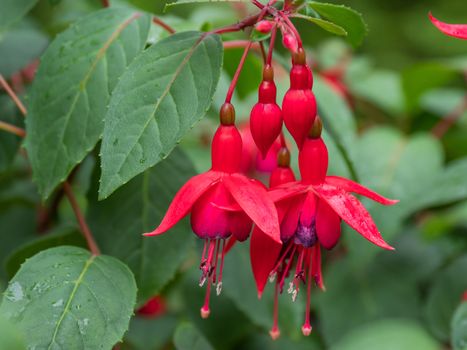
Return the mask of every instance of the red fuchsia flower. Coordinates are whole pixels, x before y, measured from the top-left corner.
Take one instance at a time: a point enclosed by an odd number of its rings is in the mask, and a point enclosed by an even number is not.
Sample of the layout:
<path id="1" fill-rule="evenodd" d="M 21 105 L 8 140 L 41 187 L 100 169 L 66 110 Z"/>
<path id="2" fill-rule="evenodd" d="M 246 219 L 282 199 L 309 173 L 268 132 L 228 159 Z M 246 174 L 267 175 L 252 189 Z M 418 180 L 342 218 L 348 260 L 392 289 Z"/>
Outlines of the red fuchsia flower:
<path id="1" fill-rule="evenodd" d="M 450 36 L 462 39 L 467 40 L 467 24 L 449 24 L 441 21 L 435 18 L 430 11 L 429 16 L 429 18 L 434 25 L 443 33 L 449 36 Z"/>
<path id="2" fill-rule="evenodd" d="M 321 137 L 321 121 L 317 118 L 299 153 L 299 166 L 302 180 L 298 182 L 293 180 L 293 175 L 277 175 L 271 185 L 270 196 L 275 200 L 280 224 L 281 244 L 273 241 L 261 229 L 254 229 L 251 240 L 251 262 L 259 296 L 261 295 L 269 278 L 276 280 L 274 323 L 270 333 L 273 338 L 279 337 L 277 301 L 278 294 L 283 291 L 285 280 L 290 274 L 295 262 L 295 271 L 288 290 L 294 301 L 298 293 L 301 281 L 307 285 L 307 304 L 304 323 L 301 330 L 305 336 L 311 334 L 310 313 L 310 299 L 313 279 L 321 289 L 325 289 L 321 273 L 321 247 L 332 249 L 337 243 L 341 234 L 341 219 L 343 220 L 369 241 L 385 249 L 393 250 L 383 239 L 367 210 L 351 192 L 363 195 L 384 205 L 392 205 L 398 201 L 388 199 L 352 181 L 336 176 L 326 176 L 328 164 L 328 154 L 327 149 Z"/>
<path id="3" fill-rule="evenodd" d="M 260 151 L 263 159 L 267 156 L 269 150 L 279 135 L 282 129 L 282 114 L 280 108 L 276 102 L 276 86 L 273 79 L 274 75 L 273 69 L 271 65 L 266 65 L 263 71 L 263 80 L 259 86 L 258 97 L 259 95 L 258 102 L 253 107 L 250 116 L 250 125 L 251 133 L 256 145 Z"/>
<path id="4" fill-rule="evenodd" d="M 272 240 L 280 241 L 277 213 L 273 202 L 269 197 L 264 186 L 239 173 L 242 150 L 242 142 L 241 137 L 234 123 L 235 119 L 235 112 L 233 106 L 229 103 L 225 103 L 221 109 L 220 116 L 221 124 L 215 134 L 212 143 L 212 166 L 210 170 L 192 178 L 178 191 L 160 224 L 153 232 L 144 235 L 149 236 L 159 235 L 169 230 L 191 211 L 191 225 L 194 232 L 197 236 L 205 241 L 200 267 L 202 274 L 200 281 L 200 287 L 207 281 L 207 285 L 205 302 L 201 310 L 201 316 L 206 319 L 210 314 L 209 301 L 211 284 L 217 284 L 217 294 L 220 294 L 222 286 L 222 274 L 225 251 L 225 240 L 232 236 L 239 241 L 243 241 L 248 238 L 253 223 L 269 234 Z M 240 210 L 231 211 L 229 207 L 239 207 Z M 221 256 L 219 265 L 219 254 Z"/>
<path id="5" fill-rule="evenodd" d="M 137 310 L 137 314 L 148 318 L 155 318 L 162 315 L 166 313 L 166 306 L 165 302 L 163 298 L 159 296 L 154 296 L 146 302 L 147 303 Z"/>
<path id="6" fill-rule="evenodd" d="M 282 105 L 282 112 L 284 123 L 287 128 L 293 137 L 298 147 L 301 147 L 312 125 L 317 113 L 317 107 L 315 97 L 311 89 L 313 84 L 313 80 L 311 70 L 306 63 L 306 58 L 304 50 L 300 48 L 297 54 L 293 54 L 293 65 L 290 74 L 290 88 L 285 94 Z"/>

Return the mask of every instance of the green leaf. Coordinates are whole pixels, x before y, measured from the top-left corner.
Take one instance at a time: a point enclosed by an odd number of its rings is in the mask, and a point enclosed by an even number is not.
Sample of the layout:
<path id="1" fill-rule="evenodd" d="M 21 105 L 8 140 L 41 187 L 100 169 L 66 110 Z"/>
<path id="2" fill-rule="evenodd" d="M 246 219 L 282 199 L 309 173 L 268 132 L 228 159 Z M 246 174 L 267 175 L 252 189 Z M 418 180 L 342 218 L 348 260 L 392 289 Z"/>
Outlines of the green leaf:
<path id="1" fill-rule="evenodd" d="M 409 138 L 402 135 L 398 130 L 390 128 L 372 128 L 357 140 L 351 149 L 351 153 L 361 184 L 387 197 L 400 200 L 395 206 L 383 206 L 367 199 L 363 201 L 374 219 L 385 240 L 390 243 L 401 227 L 403 220 L 413 212 L 413 207 L 421 194 L 432 190 L 432 184 L 442 170 L 443 154 L 440 142 L 429 134 L 416 134 Z M 345 236 L 349 243 L 349 247 L 355 254 L 355 261 L 364 265 L 379 251 L 378 247 L 370 244 L 354 231 L 348 229 L 349 234 Z"/>
<path id="2" fill-rule="evenodd" d="M 29 12 L 38 0 L 1 0 L 0 23 L 0 33 L 4 31 L 8 27 L 12 24 L 18 21 Z"/>
<path id="3" fill-rule="evenodd" d="M 18 330 L 14 325 L 0 317 L 0 349 L 11 350 L 26 350 L 26 346 L 24 340 L 24 336 Z"/>
<path id="4" fill-rule="evenodd" d="M 24 333 L 28 348 L 45 349 L 109 349 L 121 339 L 128 326 L 136 298 L 136 285 L 131 271 L 123 264 L 114 258 L 106 256 L 93 256 L 87 251 L 80 248 L 64 246 L 43 251 L 26 261 L 9 284 L 0 307 L 0 314 L 15 324 Z"/>
<path id="5" fill-rule="evenodd" d="M 194 170 L 188 158 L 179 150 L 175 150 L 168 158 L 153 168 L 135 178 L 107 200 L 99 202 L 97 198 L 97 180 L 90 192 L 91 197 L 89 205 L 88 216 L 89 224 L 98 244 L 104 253 L 117 257 L 126 263 L 134 272 L 138 287 L 139 301 L 144 301 L 156 294 L 171 280 L 185 258 L 192 244 L 192 233 L 188 222 L 184 221 L 162 236 L 158 237 L 143 237 L 143 233 L 152 231 L 160 222 L 174 196 L 181 186 L 194 174 Z"/>
<path id="6" fill-rule="evenodd" d="M 377 270 L 371 271 L 368 266 L 361 270 L 352 269 L 347 258 L 336 262 L 325 271 L 324 280 L 327 292 L 316 292 L 312 297 L 316 302 L 320 324 L 320 329 L 328 346 L 336 344 L 354 327 L 373 322 L 384 317 L 418 318 L 420 311 L 420 304 L 417 290 L 413 284 L 409 284 L 406 280 L 401 281 L 396 278 L 388 278 Z M 346 317 L 342 315 L 352 315 L 352 317 Z"/>
<path id="7" fill-rule="evenodd" d="M 330 349 L 333 350 L 372 350 L 376 349 L 381 350 L 413 350 L 417 349 L 430 350 L 439 350 L 441 347 L 427 332 L 421 325 L 413 321 L 401 319 L 395 319 L 393 320 L 384 320 L 360 327 L 355 329 L 337 344 Z"/>
<path id="8" fill-rule="evenodd" d="M 219 79 L 222 60 L 222 44 L 218 35 L 208 35 L 198 32 L 181 32 L 173 35 L 155 44 L 133 61 L 123 75 L 112 95 L 108 111 L 105 118 L 105 126 L 101 150 L 102 170 L 99 199 L 105 198 L 130 179 L 164 159 L 197 121 L 203 117 L 210 105 Z"/>
<path id="9" fill-rule="evenodd" d="M 44 54 L 31 91 L 31 98 L 26 126 L 27 131 L 26 146 L 33 170 L 33 176 L 43 197 L 47 198 L 57 185 L 65 179 L 76 164 L 82 161 L 100 138 L 103 130 L 103 119 L 111 93 L 124 69 L 144 47 L 150 26 L 150 16 L 127 9 L 115 7 L 102 10 L 85 17 L 77 22 L 53 41 Z"/>
<path id="10" fill-rule="evenodd" d="M 152 318 L 137 316 L 132 318 L 131 320 L 129 329 L 125 336 L 124 342 L 121 346 L 121 350 L 133 350 L 164 349 L 165 347 L 170 341 L 177 325 L 177 318 L 170 315 L 163 315 L 163 317 Z"/>
<path id="11" fill-rule="evenodd" d="M 294 17 L 303 19 L 316 24 L 323 29 L 331 33 L 342 36 L 347 36 L 348 34 L 346 30 L 340 26 L 336 24 L 329 21 L 323 20 L 324 19 L 314 17 L 297 14 Z"/>
<path id="12" fill-rule="evenodd" d="M 306 5 L 330 22 L 334 23 L 334 24 L 343 28 L 348 34 L 348 41 L 355 47 L 359 46 L 362 43 L 363 39 L 367 33 L 367 27 L 360 13 L 346 6 L 326 3 L 319 3 L 314 1 L 310 1 Z"/>
<path id="13" fill-rule="evenodd" d="M 215 350 L 212 346 L 202 334 L 191 324 L 184 323 L 177 327 L 174 337 L 174 345 L 177 350 Z"/>
<path id="14" fill-rule="evenodd" d="M 409 112 L 417 112 L 420 108 L 420 100 L 424 93 L 432 89 L 440 87 L 453 80 L 459 73 L 454 68 L 438 63 L 423 63 L 411 67 L 403 72 L 402 77 L 402 85 L 405 97 L 406 106 Z"/>
<path id="15" fill-rule="evenodd" d="M 448 204 L 467 198 L 467 178 L 465 175 L 467 172 L 467 158 L 461 159 L 451 163 L 445 168 L 443 172 L 439 172 L 435 178 L 430 182 L 429 190 L 417 193 L 417 196 L 413 197 L 410 210 L 415 211 L 424 208 Z"/>
<path id="16" fill-rule="evenodd" d="M 71 245 L 86 248 L 86 242 L 83 237 L 82 234 L 77 232 L 76 229 L 70 228 L 64 228 L 59 231 L 49 233 L 45 236 L 26 243 L 14 251 L 6 258 L 5 265 L 6 271 L 10 279 L 16 274 L 22 264 L 29 258 L 43 250 L 64 245 Z"/>
<path id="17" fill-rule="evenodd" d="M 467 350 L 467 302 L 463 301 L 456 310 L 452 319 L 451 326 L 452 331 L 451 334 L 451 343 L 454 350 Z"/>
<path id="18" fill-rule="evenodd" d="M 176 0 L 176 1 L 168 3 L 165 6 L 164 11 L 170 8 L 171 7 L 178 5 L 190 4 L 195 3 L 221 3 L 225 2 L 229 3 L 236 2 L 241 2 L 248 3 L 252 0 Z"/>
<path id="19" fill-rule="evenodd" d="M 0 59 L 0 73 L 5 77 L 9 77 L 14 73 L 25 67 L 42 54 L 48 43 L 48 39 L 46 35 L 33 26 L 27 24 L 20 27 L 16 27 L 5 34 L 0 40 L 0 52 L 2 52 Z"/>
<path id="20" fill-rule="evenodd" d="M 429 291 L 425 312 L 429 327 L 432 333 L 438 338 L 443 341 L 448 341 L 450 337 L 451 331 L 450 327 L 452 318 L 455 311 L 461 300 L 462 295 L 467 289 L 467 281 L 464 277 L 467 270 L 467 254 L 456 260 L 443 270 L 437 273 L 433 284 Z"/>

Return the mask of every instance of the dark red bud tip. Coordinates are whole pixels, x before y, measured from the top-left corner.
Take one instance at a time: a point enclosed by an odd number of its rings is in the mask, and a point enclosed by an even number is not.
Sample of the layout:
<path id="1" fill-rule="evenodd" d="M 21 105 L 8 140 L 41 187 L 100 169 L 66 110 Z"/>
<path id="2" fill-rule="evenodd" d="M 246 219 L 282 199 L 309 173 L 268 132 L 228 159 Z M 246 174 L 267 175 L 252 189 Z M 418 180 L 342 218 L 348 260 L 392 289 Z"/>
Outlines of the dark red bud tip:
<path id="1" fill-rule="evenodd" d="M 209 307 L 207 307 L 203 306 L 200 310 L 200 314 L 203 319 L 207 319 L 208 318 L 210 314 L 210 310 Z"/>
<path id="2" fill-rule="evenodd" d="M 304 324 L 301 329 L 302 330 L 302 334 L 305 336 L 309 336 L 311 334 L 312 328 L 310 325 L 306 324 Z"/>
<path id="3" fill-rule="evenodd" d="M 281 147 L 278 153 L 278 166 L 283 167 L 289 167 L 290 165 L 290 154 L 289 150 L 285 147 Z"/>
<path id="4" fill-rule="evenodd" d="M 236 124 L 235 123 L 235 110 L 233 105 L 229 103 L 225 102 L 222 106 L 220 110 L 220 123 L 225 126 L 232 125 Z"/>
<path id="5" fill-rule="evenodd" d="M 274 79 L 274 71 L 272 66 L 270 65 L 266 65 L 263 70 L 263 80 L 266 81 L 272 82 Z"/>
<path id="6" fill-rule="evenodd" d="M 314 121 L 312 126 L 309 132 L 308 137 L 312 139 L 317 139 L 321 137 L 322 131 L 322 127 L 323 129 L 322 123 L 319 117 L 317 116 Z"/>
<path id="7" fill-rule="evenodd" d="M 292 63 L 296 65 L 305 65 L 306 63 L 306 54 L 303 48 L 298 48 L 297 52 L 292 54 Z"/>
<path id="8" fill-rule="evenodd" d="M 271 329 L 269 333 L 272 339 L 273 340 L 277 340 L 280 336 L 280 330 L 276 327 L 275 327 Z"/>
<path id="9" fill-rule="evenodd" d="M 463 293 L 462 300 L 462 301 L 467 302 L 467 290 Z"/>
<path id="10" fill-rule="evenodd" d="M 255 29 L 260 32 L 266 34 L 270 32 L 273 26 L 273 25 L 270 21 L 266 20 L 261 20 L 263 21 L 259 21 L 255 26 Z"/>

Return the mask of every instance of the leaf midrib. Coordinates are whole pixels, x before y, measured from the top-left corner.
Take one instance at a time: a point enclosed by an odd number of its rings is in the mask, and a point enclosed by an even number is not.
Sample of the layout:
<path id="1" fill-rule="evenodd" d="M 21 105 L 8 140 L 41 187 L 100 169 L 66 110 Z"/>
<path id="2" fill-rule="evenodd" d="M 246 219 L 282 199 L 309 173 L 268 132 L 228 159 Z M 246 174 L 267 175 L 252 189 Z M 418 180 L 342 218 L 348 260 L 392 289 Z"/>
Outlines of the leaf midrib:
<path id="1" fill-rule="evenodd" d="M 53 336 L 50 343 L 48 347 L 48 350 L 50 350 L 52 346 L 56 341 L 55 340 L 58 333 L 58 331 L 66 315 L 70 309 L 73 299 L 79 287 L 79 286 L 83 280 L 86 273 L 93 262 L 95 260 L 96 256 L 92 255 L 89 259 L 87 259 L 81 272 L 78 278 L 75 282 L 75 285 L 72 291 L 65 307 L 59 320 L 58 321 L 56 326 L 54 330 Z"/>
<path id="2" fill-rule="evenodd" d="M 62 145 L 65 132 L 67 129 L 70 118 L 75 108 L 75 106 L 82 92 L 86 92 L 86 87 L 88 82 L 98 63 L 105 55 L 105 54 L 109 48 L 127 26 L 133 21 L 140 17 L 142 15 L 139 13 L 134 13 L 125 19 L 115 30 L 106 41 L 102 47 L 98 51 L 95 58 L 86 74 L 77 86 L 77 91 L 75 95 L 68 111 L 65 116 L 65 122 L 60 134 L 58 138 L 58 143 Z M 55 169 L 59 152 L 55 152 L 54 160 L 51 166 Z"/>
<path id="3" fill-rule="evenodd" d="M 168 83 L 160 97 L 157 100 L 154 106 L 153 110 L 147 120 L 144 124 L 142 129 L 138 136 L 135 138 L 135 142 L 129 150 L 126 155 L 124 159 L 119 166 L 115 171 L 116 174 L 119 174 L 129 155 L 138 143 L 148 126 L 150 122 L 154 119 L 156 114 L 159 109 L 160 105 L 165 98 L 169 93 L 173 85 L 183 69 L 187 64 L 190 59 L 199 45 L 204 41 L 207 36 L 203 34 L 195 43 L 189 50 L 187 54 L 182 61 L 178 67 L 170 81 Z"/>

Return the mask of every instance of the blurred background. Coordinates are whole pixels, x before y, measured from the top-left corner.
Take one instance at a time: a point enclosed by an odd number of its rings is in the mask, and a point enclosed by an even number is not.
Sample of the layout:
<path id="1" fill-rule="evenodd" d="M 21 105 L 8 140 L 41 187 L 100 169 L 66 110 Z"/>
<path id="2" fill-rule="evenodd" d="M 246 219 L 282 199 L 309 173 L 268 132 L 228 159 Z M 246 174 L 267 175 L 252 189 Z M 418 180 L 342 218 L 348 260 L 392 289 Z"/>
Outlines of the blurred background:
<path id="1" fill-rule="evenodd" d="M 467 257 L 467 41 L 444 36 L 428 20 L 428 11 L 447 23 L 467 23 L 467 2 L 463 0 L 395 1 L 354 0 L 329 2 L 349 6 L 361 13 L 368 26 L 368 33 L 361 46 L 354 48 L 343 38 L 332 35 L 306 21 L 294 20 L 302 36 L 315 77 L 314 90 L 325 129 L 325 137 L 330 153 L 330 173 L 351 178 L 388 197 L 401 200 L 395 207 L 385 207 L 364 200 L 385 239 L 396 248 L 395 252 L 382 251 L 369 243 L 348 227 L 344 229 L 341 243 L 332 251 L 324 253 L 323 269 L 326 293 L 314 288 L 312 295 L 313 334 L 306 339 L 301 333 L 305 305 L 304 294 L 294 304 L 287 292 L 280 296 L 279 324 L 282 336 L 276 342 L 267 334 L 272 324 L 272 285 L 268 286 L 264 297 L 258 301 L 249 263 L 248 243 L 238 244 L 226 257 L 223 291 L 220 297 L 213 297 L 211 318 L 203 321 L 198 314 L 205 292 L 198 286 L 201 243 L 194 239 L 187 224 L 177 230 L 186 232 L 176 241 L 164 238 L 176 258 L 159 263 L 157 249 L 153 257 L 164 275 L 164 265 L 174 264 L 172 274 L 159 286 L 157 295 L 140 295 L 139 308 L 120 349 L 327 349 L 340 350 L 399 349 L 404 350 L 467 349 L 467 302 Z M 0 287 L 4 287 L 24 257 L 32 255 L 27 246 L 41 237 L 36 232 L 52 232 L 66 237 L 77 245 L 84 245 L 76 232 L 73 215 L 67 203 L 50 201 L 44 206 L 55 210 L 44 211 L 23 158 L 14 155 L 20 143 L 16 137 L 0 133 L 0 258 L 5 265 L 0 274 Z M 9 79 L 27 102 L 27 91 L 40 55 L 54 37 L 76 19 L 101 7 L 100 2 L 91 0 L 41 0 L 28 17 L 3 36 L 0 42 L 0 73 Z M 111 2 L 134 6 L 155 13 L 178 30 L 207 30 L 236 22 L 255 9 L 241 4 L 197 4 L 174 7 L 164 13 L 165 0 L 117 0 Z M 256 93 L 261 77 L 262 58 L 258 53 L 250 53 L 233 100 L 244 137 L 244 171 L 266 182 L 274 166 L 274 151 L 265 161 L 259 158 L 247 130 L 249 112 L 257 98 Z M 178 150 L 185 153 L 198 173 L 210 167 L 210 138 L 216 126 L 218 109 L 223 100 L 243 48 L 225 50 L 224 68 L 212 109 L 182 142 Z M 93 173 L 97 160 L 96 154 L 87 159 L 74 176 L 81 205 L 85 208 L 93 205 L 95 185 Z M 288 86 L 289 57 L 278 44 L 275 68 L 280 101 Z M 103 250 L 124 260 L 128 257 L 112 245 L 108 235 L 99 233 L 99 221 L 90 217 L 91 225 Z M 7 95 L 0 91 L 0 117 L 21 126 L 21 121 Z M 247 32 L 222 36 L 225 41 L 249 39 Z M 155 25 L 151 34 L 154 42 L 168 35 Z M 161 204 L 154 218 L 156 224 L 167 204 Z M 118 226 L 112 234 L 118 237 Z"/>

